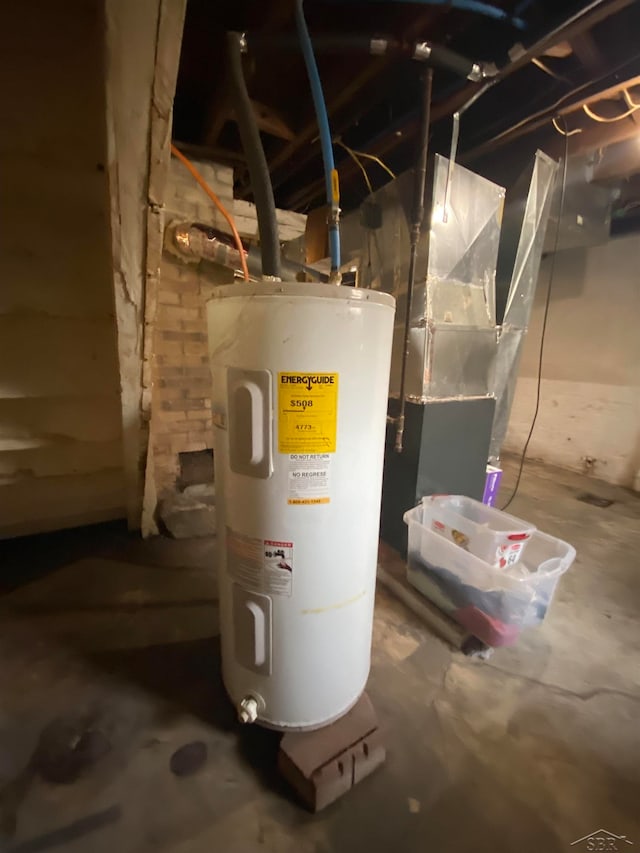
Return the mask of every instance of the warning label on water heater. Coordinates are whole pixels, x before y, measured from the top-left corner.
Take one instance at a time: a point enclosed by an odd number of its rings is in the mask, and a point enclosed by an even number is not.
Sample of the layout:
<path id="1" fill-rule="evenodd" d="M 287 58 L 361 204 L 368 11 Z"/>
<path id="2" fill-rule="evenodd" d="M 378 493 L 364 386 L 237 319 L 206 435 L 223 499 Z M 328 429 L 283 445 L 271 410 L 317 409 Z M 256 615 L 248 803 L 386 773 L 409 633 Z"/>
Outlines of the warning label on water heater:
<path id="1" fill-rule="evenodd" d="M 230 575 L 241 586 L 249 591 L 276 595 L 291 596 L 293 572 L 293 542 L 273 539 L 264 539 L 247 536 L 227 527 L 226 532 L 227 567 Z"/>
<path id="2" fill-rule="evenodd" d="M 331 456 L 328 452 L 323 454 L 290 454 L 289 459 L 288 482 L 288 505 L 321 504 L 326 504 L 330 502 L 330 470 Z"/>
<path id="3" fill-rule="evenodd" d="M 280 453 L 289 454 L 314 454 L 333 453 L 336 449 L 338 389 L 338 373 L 288 373 L 280 372 L 278 376 L 278 448 Z"/>

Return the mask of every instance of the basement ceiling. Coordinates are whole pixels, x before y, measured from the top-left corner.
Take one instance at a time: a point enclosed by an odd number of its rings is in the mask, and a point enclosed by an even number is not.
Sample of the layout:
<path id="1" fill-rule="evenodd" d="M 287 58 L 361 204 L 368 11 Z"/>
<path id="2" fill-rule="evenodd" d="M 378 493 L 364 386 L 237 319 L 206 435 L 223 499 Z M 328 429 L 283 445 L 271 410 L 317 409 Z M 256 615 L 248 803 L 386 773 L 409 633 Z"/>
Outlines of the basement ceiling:
<path id="1" fill-rule="evenodd" d="M 507 13 L 503 21 L 448 5 L 354 0 L 306 0 L 304 9 L 312 36 L 357 34 L 394 37 L 410 43 L 423 40 L 445 45 L 475 61 L 492 62 L 502 69 L 521 53 L 573 17 L 573 21 L 547 41 L 535 62 L 527 61 L 486 92 L 462 117 L 459 151 L 461 162 L 483 161 L 504 160 L 501 145 L 523 137 L 559 156 L 565 142 L 550 123 L 554 113 L 566 112 L 567 127 L 583 131 L 582 149 L 597 147 L 640 131 L 640 116 L 628 104 L 640 102 L 640 3 L 629 0 L 602 0 L 588 3 L 553 0 L 518 0 L 514 2 L 491 1 Z M 226 82 L 225 31 L 260 33 L 262 38 L 295 32 L 293 0 L 275 0 L 260 3 L 243 0 L 188 0 L 174 112 L 174 140 L 190 155 L 234 165 L 237 196 L 251 198 L 251 189 Z M 411 59 L 364 55 L 347 52 L 317 55 L 334 141 L 379 157 L 397 174 L 413 165 L 422 66 Z M 259 122 L 278 207 L 307 211 L 324 203 L 324 189 L 317 127 L 301 53 L 275 48 L 245 55 L 245 75 Z M 437 69 L 434 75 L 431 148 L 448 154 L 452 113 L 482 86 Z M 336 143 L 336 163 L 340 174 L 342 207 L 348 210 L 359 204 L 368 193 L 361 171 L 345 149 Z M 374 190 L 390 179 L 387 172 L 369 160 L 368 171 Z M 595 122 L 581 107 L 584 99 L 597 114 L 616 121 Z"/>

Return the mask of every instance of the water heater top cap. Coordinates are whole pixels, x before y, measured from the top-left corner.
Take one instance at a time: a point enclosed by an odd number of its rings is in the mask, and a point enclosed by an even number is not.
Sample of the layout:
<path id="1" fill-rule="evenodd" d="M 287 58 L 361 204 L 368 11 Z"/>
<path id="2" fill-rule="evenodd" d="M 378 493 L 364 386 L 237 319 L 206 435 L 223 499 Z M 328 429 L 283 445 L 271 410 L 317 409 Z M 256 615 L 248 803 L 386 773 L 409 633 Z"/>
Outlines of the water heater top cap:
<path id="1" fill-rule="evenodd" d="M 263 283 L 241 283 L 217 286 L 212 292 L 212 301 L 220 299 L 238 297 L 242 298 L 281 295 L 289 297 L 338 299 L 372 303 L 395 308 L 395 298 L 386 292 L 362 288 L 326 284 L 291 282 L 265 282 Z"/>

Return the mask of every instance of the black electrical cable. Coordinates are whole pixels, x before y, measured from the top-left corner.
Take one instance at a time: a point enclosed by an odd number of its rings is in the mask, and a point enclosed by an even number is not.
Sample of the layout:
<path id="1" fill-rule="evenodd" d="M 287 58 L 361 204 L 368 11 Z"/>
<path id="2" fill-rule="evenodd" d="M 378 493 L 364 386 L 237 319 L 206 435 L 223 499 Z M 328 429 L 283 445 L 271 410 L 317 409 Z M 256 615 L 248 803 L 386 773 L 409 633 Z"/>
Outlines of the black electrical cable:
<path id="1" fill-rule="evenodd" d="M 248 166 L 255 203 L 259 230 L 263 277 L 281 278 L 281 261 L 275 203 L 269 170 L 252 106 L 248 93 L 242 67 L 241 38 L 238 33 L 228 32 L 227 39 L 230 72 L 230 80 L 236 117 L 242 143 Z"/>
<path id="2" fill-rule="evenodd" d="M 567 179 L 569 136 L 566 122 L 563 116 L 558 115 L 557 119 L 563 123 L 565 145 L 562 174 L 562 180 L 558 211 L 558 218 L 555 233 L 553 251 L 550 262 L 547 291 L 545 301 L 539 349 L 536 396 L 536 403 L 534 413 L 527 438 L 522 451 L 515 486 L 508 500 L 501 508 L 503 512 L 508 508 L 516 496 L 518 491 L 526 459 L 528 449 L 536 424 L 540 406 L 543 359 L 544 355 L 544 347 L 556 259 L 558 250 L 562 216 L 564 211 Z"/>

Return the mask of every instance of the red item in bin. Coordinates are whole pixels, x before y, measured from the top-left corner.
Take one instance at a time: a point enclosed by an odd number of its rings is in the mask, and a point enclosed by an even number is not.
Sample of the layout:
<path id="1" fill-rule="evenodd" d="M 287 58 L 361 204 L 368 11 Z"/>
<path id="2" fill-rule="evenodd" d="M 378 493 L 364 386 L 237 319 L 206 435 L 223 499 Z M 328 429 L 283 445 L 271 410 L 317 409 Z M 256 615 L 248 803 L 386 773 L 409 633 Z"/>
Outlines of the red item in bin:
<path id="1" fill-rule="evenodd" d="M 452 615 L 454 619 L 471 633 L 489 646 L 496 647 L 511 645 L 517 640 L 520 630 L 518 626 L 506 624 L 489 616 L 474 606 L 466 606 L 455 611 Z"/>

